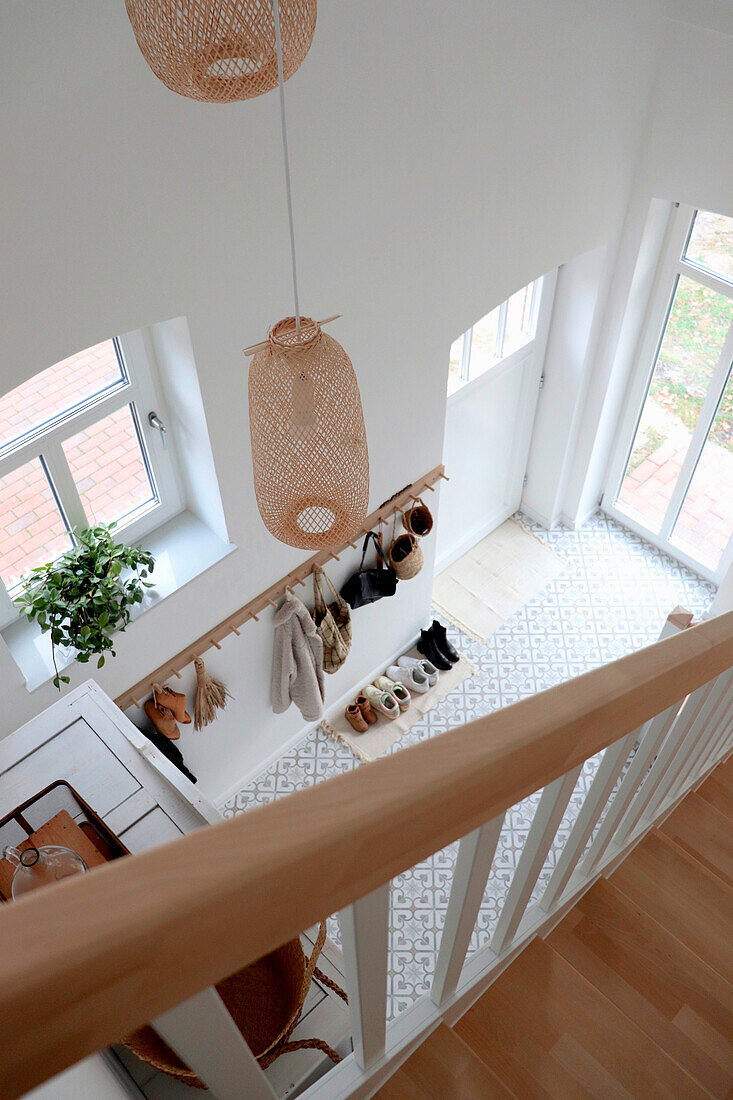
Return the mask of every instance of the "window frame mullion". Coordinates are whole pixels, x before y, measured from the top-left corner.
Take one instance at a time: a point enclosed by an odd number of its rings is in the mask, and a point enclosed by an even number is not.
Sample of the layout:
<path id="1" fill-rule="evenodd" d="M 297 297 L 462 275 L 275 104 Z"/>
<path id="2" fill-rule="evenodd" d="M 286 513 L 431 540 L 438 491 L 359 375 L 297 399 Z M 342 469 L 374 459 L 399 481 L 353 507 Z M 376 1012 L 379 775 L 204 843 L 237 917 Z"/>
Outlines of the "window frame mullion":
<path id="1" fill-rule="evenodd" d="M 4 583 L 0 577 L 0 630 L 8 626 L 18 619 L 19 614 L 19 610 L 14 604 Z"/>
<path id="2" fill-rule="evenodd" d="M 470 380 L 470 367 L 471 351 L 473 331 L 473 325 L 463 334 L 463 342 L 461 359 L 460 376 L 461 381 L 465 383 Z"/>
<path id="3" fill-rule="evenodd" d="M 77 487 L 64 453 L 61 441 L 53 440 L 40 453 L 40 457 L 62 510 L 62 515 L 75 543 L 73 532 L 91 526 L 86 515 Z"/>
<path id="4" fill-rule="evenodd" d="M 506 299 L 500 304 L 497 325 L 497 331 L 495 341 L 495 357 L 499 360 L 504 359 L 504 347 L 506 332 L 506 328 L 508 304 L 508 299 Z"/>

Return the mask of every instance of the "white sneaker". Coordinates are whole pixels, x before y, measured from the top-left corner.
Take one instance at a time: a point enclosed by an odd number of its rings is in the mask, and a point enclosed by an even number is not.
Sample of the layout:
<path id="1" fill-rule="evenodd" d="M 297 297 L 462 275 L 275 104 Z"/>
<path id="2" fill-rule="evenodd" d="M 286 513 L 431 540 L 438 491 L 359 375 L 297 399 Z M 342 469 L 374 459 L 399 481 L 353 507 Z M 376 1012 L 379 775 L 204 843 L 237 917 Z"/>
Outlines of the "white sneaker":
<path id="1" fill-rule="evenodd" d="M 387 670 L 387 676 L 401 683 L 412 692 L 420 694 L 428 691 L 430 686 L 428 676 L 420 667 L 392 665 Z"/>
<path id="2" fill-rule="evenodd" d="M 438 670 L 431 662 L 424 658 L 411 657 L 406 654 L 398 658 L 397 665 L 402 668 L 417 668 L 421 670 L 427 678 L 429 686 L 434 686 L 438 681 Z"/>
<path id="3" fill-rule="evenodd" d="M 370 684 L 365 687 L 363 693 L 377 712 L 390 719 L 394 719 L 398 717 L 400 713 L 399 703 L 392 693 Z"/>
<path id="4" fill-rule="evenodd" d="M 411 701 L 411 697 L 407 687 L 400 682 L 383 675 L 384 676 L 377 677 L 373 683 L 376 687 L 393 695 L 397 701 L 401 711 L 405 711 L 409 708 Z"/>

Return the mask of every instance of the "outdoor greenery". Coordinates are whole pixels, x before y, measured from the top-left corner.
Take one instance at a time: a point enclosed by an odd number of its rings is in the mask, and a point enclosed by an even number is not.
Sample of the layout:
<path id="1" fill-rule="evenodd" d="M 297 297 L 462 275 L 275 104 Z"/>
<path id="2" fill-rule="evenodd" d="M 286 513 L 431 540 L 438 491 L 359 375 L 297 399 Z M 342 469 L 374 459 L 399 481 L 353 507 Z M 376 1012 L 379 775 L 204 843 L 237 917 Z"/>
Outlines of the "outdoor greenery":
<path id="1" fill-rule="evenodd" d="M 60 682 L 69 683 L 69 677 L 59 673 L 56 661 L 56 646 L 67 646 L 76 650 L 76 660 L 87 663 L 94 654 L 98 655 L 97 668 L 104 666 L 106 651 L 115 656 L 112 637 L 116 630 L 124 630 L 129 622 L 132 607 L 142 602 L 145 588 L 154 586 L 146 579 L 154 568 L 154 556 L 138 547 L 128 547 L 115 541 L 112 530 L 117 525 L 113 523 L 73 532 L 76 545 L 54 562 L 36 567 L 22 582 L 22 593 L 14 602 L 30 622 L 35 620 L 43 632 L 50 632 L 55 673 L 54 685 L 60 689 Z"/>
<path id="2" fill-rule="evenodd" d="M 658 405 L 678 418 L 690 431 L 694 429 L 704 402 L 712 373 L 733 319 L 733 300 L 689 279 L 680 277 L 649 395 Z M 711 439 L 733 451 L 733 387 L 728 386 L 723 396 Z"/>
<path id="3" fill-rule="evenodd" d="M 642 438 L 637 437 L 633 453 L 629 461 L 628 472 L 633 472 L 647 458 L 656 451 L 665 441 L 666 437 L 664 433 L 660 432 L 651 425 L 646 425 L 639 434 Z"/>

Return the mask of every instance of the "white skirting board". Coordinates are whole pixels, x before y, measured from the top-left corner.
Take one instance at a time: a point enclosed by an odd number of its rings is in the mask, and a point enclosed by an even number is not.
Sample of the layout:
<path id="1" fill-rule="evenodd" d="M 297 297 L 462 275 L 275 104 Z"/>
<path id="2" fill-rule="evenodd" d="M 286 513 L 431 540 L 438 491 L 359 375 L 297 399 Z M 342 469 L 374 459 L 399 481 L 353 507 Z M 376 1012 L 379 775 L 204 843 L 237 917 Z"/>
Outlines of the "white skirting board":
<path id="1" fill-rule="evenodd" d="M 317 720 L 307 724 L 281 744 L 256 767 L 240 778 L 214 801 L 220 811 L 230 799 L 246 786 L 269 769 L 276 761 L 302 741 L 314 730 L 320 727 L 322 717 Z M 385 668 L 396 662 L 397 658 L 412 647 L 418 641 L 418 635 L 414 637 L 389 654 L 365 676 L 357 681 L 328 708 L 328 714 L 339 709 L 343 710 L 365 684 L 372 682 L 374 678 L 383 674 Z"/>

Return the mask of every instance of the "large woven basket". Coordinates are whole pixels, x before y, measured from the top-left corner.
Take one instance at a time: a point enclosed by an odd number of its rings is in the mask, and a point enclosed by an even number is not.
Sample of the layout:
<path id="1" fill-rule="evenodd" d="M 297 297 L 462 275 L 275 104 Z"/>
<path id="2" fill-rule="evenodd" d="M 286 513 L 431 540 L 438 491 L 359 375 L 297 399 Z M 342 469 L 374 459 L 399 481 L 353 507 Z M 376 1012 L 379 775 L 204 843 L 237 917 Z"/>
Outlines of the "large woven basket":
<path id="1" fill-rule="evenodd" d="M 414 578 L 422 569 L 424 562 L 424 555 L 416 537 L 411 532 L 406 532 L 397 536 L 393 541 L 388 552 L 388 559 L 399 580 L 406 580 Z"/>
<path id="2" fill-rule="evenodd" d="M 316 962 L 325 940 L 326 926 L 323 922 L 310 960 L 305 956 L 300 939 L 294 939 L 216 985 L 217 990 L 236 1024 L 263 1069 L 283 1053 L 298 1049 L 314 1047 L 323 1051 L 336 1063 L 340 1056 L 321 1040 L 314 1039 L 289 1042 L 289 1037 L 297 1023 L 314 973 L 346 1000 L 346 995 L 317 969 Z M 205 1087 L 194 1072 L 184 1063 L 149 1024 L 133 1033 L 123 1041 L 133 1053 L 156 1069 L 197 1088 Z"/>

